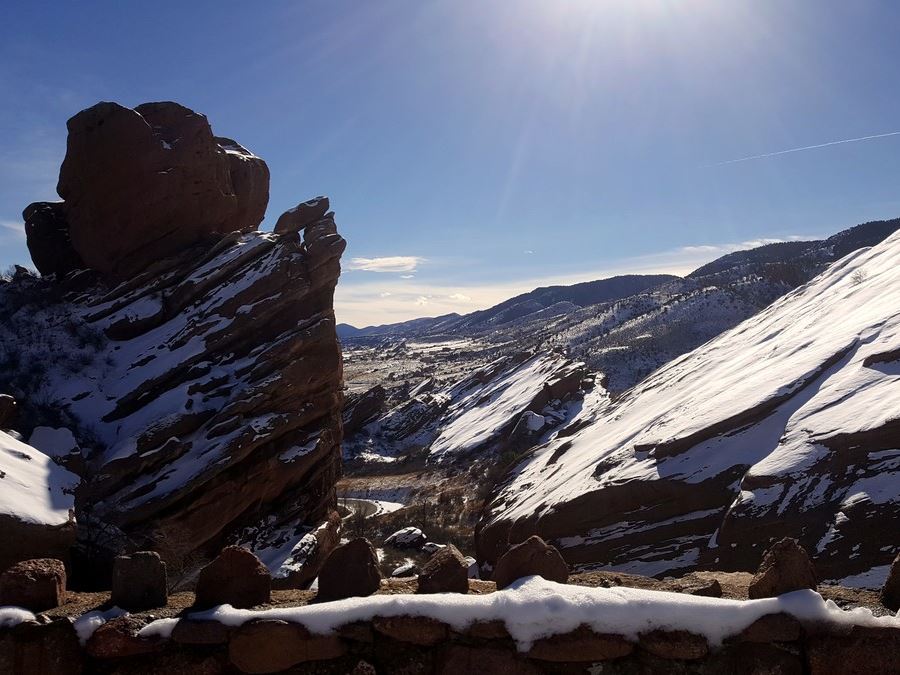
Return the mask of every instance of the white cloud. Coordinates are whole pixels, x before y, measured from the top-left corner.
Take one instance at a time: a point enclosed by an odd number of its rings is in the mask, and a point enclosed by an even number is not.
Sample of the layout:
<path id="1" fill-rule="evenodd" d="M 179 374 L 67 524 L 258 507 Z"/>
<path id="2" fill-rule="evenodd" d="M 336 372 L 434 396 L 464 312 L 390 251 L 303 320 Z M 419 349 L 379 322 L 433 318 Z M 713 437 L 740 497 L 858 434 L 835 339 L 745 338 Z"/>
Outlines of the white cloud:
<path id="1" fill-rule="evenodd" d="M 428 304 L 429 297 L 425 296 L 418 296 L 416 299 L 415 304 L 418 306 L 424 306 Z"/>
<path id="2" fill-rule="evenodd" d="M 534 253 L 534 251 L 530 249 L 526 249 L 528 250 L 524 250 L 524 254 L 529 255 L 535 254 Z"/>
<path id="3" fill-rule="evenodd" d="M 355 270 L 384 273 L 415 272 L 419 264 L 423 262 L 424 258 L 416 256 L 389 256 L 385 257 L 376 257 L 372 258 L 358 257 L 353 258 L 344 266 L 348 270 Z"/>
<path id="4" fill-rule="evenodd" d="M 416 276 L 415 275 L 409 274 L 403 274 L 405 275 L 401 275 L 400 278 L 405 279 L 412 279 Z"/>
<path id="5" fill-rule="evenodd" d="M 379 293 L 379 297 L 384 298 L 386 298 L 392 296 L 392 292 L 388 292 L 384 291 L 386 292 Z"/>
<path id="6" fill-rule="evenodd" d="M 471 301 L 471 297 L 462 293 L 455 293 L 448 295 L 449 299 L 458 301 L 463 302 L 467 302 Z"/>

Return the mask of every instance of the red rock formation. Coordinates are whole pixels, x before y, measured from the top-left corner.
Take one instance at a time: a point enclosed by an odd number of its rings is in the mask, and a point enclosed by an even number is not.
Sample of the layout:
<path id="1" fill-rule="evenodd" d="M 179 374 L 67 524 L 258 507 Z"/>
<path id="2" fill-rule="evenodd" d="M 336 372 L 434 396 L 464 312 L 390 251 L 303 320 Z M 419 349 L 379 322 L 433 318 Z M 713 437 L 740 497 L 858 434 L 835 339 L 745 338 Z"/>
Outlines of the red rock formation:
<path id="1" fill-rule="evenodd" d="M 335 333 L 333 297 L 345 245 L 330 213 L 304 208 L 303 232 L 265 233 L 255 231 L 267 205 L 269 174 L 265 163 L 232 140 L 214 137 L 206 117 L 175 103 L 147 103 L 132 110 L 114 103 L 100 103 L 70 118 L 67 150 L 57 190 L 66 201 L 60 205 L 31 205 L 25 215 L 44 238 L 28 230 L 40 271 L 57 275 L 57 285 L 31 280 L 32 317 L 0 335 L 10 350 L 28 351 L 33 325 L 69 327 L 40 337 L 54 349 L 29 355 L 26 363 L 39 360 L 44 375 L 28 394 L 59 413 L 61 423 L 73 430 L 83 451 L 75 469 L 83 479 L 74 499 L 79 535 L 75 579 L 94 572 L 105 587 L 115 554 L 142 549 L 159 551 L 174 579 L 252 529 L 254 542 L 265 548 L 269 531 L 307 531 L 335 506 L 334 484 L 340 473 L 342 361 Z M 74 258 L 96 272 L 60 278 Z M 70 238 L 74 253 L 43 246 Z M 327 210 L 327 197 L 316 202 Z"/>
<path id="2" fill-rule="evenodd" d="M 67 154 L 61 168 L 57 190 L 64 201 L 72 245 L 86 265 L 103 273 L 125 276 L 139 272 L 158 259 L 175 253 L 209 235 L 253 231 L 263 218 L 268 200 L 269 173 L 265 162 L 230 139 L 215 138 L 206 117 L 174 102 L 146 103 L 132 109 L 104 101 L 75 115 L 68 122 Z"/>

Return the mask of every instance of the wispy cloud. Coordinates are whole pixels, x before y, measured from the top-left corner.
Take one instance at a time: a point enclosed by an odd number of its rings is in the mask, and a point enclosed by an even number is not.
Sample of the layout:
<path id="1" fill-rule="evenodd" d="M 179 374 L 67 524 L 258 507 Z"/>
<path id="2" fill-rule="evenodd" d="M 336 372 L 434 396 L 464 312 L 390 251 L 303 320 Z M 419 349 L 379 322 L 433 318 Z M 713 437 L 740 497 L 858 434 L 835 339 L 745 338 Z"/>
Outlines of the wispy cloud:
<path id="1" fill-rule="evenodd" d="M 23 224 L 19 222 L 7 220 L 0 220 L 0 238 L 9 238 L 21 240 L 26 240 L 25 232 Z"/>
<path id="2" fill-rule="evenodd" d="M 782 155 L 823 148 L 844 144 L 859 142 L 896 136 L 900 135 L 900 131 L 894 131 L 885 133 L 847 139 L 833 141 L 812 145 L 782 150 L 756 155 L 727 160 L 707 165 L 707 167 L 713 167 L 767 158 Z"/>
<path id="3" fill-rule="evenodd" d="M 383 273 L 415 272 L 417 268 L 425 259 L 417 256 L 388 256 L 386 257 L 375 257 L 371 258 L 361 257 L 352 258 L 349 263 L 345 265 L 344 269 Z"/>

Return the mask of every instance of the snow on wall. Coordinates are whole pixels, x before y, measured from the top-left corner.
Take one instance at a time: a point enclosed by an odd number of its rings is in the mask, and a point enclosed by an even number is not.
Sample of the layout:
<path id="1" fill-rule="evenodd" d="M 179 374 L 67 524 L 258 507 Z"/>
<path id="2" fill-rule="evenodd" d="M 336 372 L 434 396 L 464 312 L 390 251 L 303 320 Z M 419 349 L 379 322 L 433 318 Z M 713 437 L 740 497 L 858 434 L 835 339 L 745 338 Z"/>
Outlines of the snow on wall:
<path id="1" fill-rule="evenodd" d="M 867 609 L 842 610 L 834 603 L 809 590 L 796 591 L 776 598 L 742 601 L 620 587 L 612 588 L 593 588 L 559 584 L 535 576 L 522 578 L 506 589 L 488 594 L 383 595 L 349 599 L 300 607 L 263 610 L 239 610 L 226 605 L 188 616 L 193 620 L 211 620 L 233 627 L 258 619 L 280 620 L 303 625 L 314 634 L 331 634 L 340 626 L 377 617 L 413 616 L 436 619 L 461 632 L 476 622 L 502 621 L 520 650 L 527 651 L 536 640 L 570 632 L 584 624 L 599 634 L 615 634 L 636 640 L 641 633 L 653 630 L 684 630 L 705 636 L 711 646 L 721 645 L 725 638 L 739 633 L 764 615 L 784 612 L 806 622 L 821 621 L 839 625 L 856 625 L 900 628 L 900 617 L 876 617 Z M 145 626 L 138 634 L 142 637 L 169 637 L 176 624 L 173 619 L 162 619 Z"/>

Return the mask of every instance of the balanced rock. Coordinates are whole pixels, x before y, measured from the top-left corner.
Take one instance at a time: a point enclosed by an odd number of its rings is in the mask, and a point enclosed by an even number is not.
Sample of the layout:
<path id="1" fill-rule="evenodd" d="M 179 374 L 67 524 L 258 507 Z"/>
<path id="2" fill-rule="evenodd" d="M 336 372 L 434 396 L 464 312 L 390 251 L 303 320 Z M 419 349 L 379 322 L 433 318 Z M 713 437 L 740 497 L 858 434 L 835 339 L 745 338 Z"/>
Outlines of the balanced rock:
<path id="1" fill-rule="evenodd" d="M 432 556 L 423 567 L 418 579 L 418 593 L 468 593 L 468 573 L 469 565 L 458 549 L 452 545 L 447 545 Z"/>
<path id="2" fill-rule="evenodd" d="M 147 103 L 132 109 L 110 102 L 101 102 L 68 119 L 67 152 L 60 171 L 57 191 L 65 201 L 65 211 L 72 247 L 89 268 L 118 276 L 130 275 L 211 235 L 253 231 L 262 220 L 268 200 L 269 171 L 264 161 L 229 139 L 215 137 L 205 116 L 173 102 Z"/>
<path id="3" fill-rule="evenodd" d="M 17 405 L 15 400 L 12 396 L 5 394 L 0 394 L 0 428 L 6 428 L 14 419 Z"/>
<path id="4" fill-rule="evenodd" d="M 527 576 L 538 575 L 550 581 L 561 583 L 566 583 L 568 579 L 568 566 L 556 548 L 548 544 L 540 537 L 533 535 L 524 542 L 513 546 L 499 558 L 493 572 L 492 578 L 496 583 L 498 589 L 502 589 L 507 587 L 518 579 Z"/>
<path id="5" fill-rule="evenodd" d="M 114 561 L 111 594 L 111 602 L 120 608 L 132 611 L 166 606 L 167 602 L 167 579 L 166 566 L 157 552 L 143 551 L 117 557 Z"/>
<path id="6" fill-rule="evenodd" d="M 881 604 L 894 611 L 900 611 L 900 554 L 898 554 L 891 565 L 889 573 L 881 592 L 880 599 Z"/>
<path id="7" fill-rule="evenodd" d="M 351 597 L 361 597 L 370 595 L 379 589 L 382 576 L 378 566 L 377 556 L 370 542 L 364 538 L 356 538 L 334 549 L 325 561 L 319 573 L 318 596 L 319 600 L 334 600 Z"/>
<path id="8" fill-rule="evenodd" d="M 201 570 L 197 583 L 195 605 L 199 607 L 210 607 L 223 604 L 229 604 L 236 608 L 248 608 L 269 602 L 271 598 L 271 576 L 268 570 L 252 552 L 239 546 L 228 546 L 222 550 L 219 556 Z"/>
<path id="9" fill-rule="evenodd" d="M 784 538 L 771 546 L 764 555 L 758 570 L 751 582 L 748 591 L 749 599 L 775 597 L 790 592 L 803 589 L 817 589 L 817 580 L 815 570 L 808 555 L 796 539 Z"/>
<path id="10" fill-rule="evenodd" d="M 421 529 L 413 526 L 409 526 L 396 531 L 384 540 L 385 545 L 400 549 L 421 548 L 425 543 L 427 539 L 425 535 Z"/>
<path id="11" fill-rule="evenodd" d="M 35 613 L 57 607 L 65 602 L 66 574 L 62 561 L 48 558 L 26 560 L 15 564 L 0 575 L 0 605 L 9 605 L 25 608 Z"/>
<path id="12" fill-rule="evenodd" d="M 277 234 L 295 233 L 325 217 L 330 207 L 329 199 L 325 196 L 319 196 L 310 200 L 301 203 L 281 215 L 275 224 L 274 231 Z"/>
<path id="13" fill-rule="evenodd" d="M 61 277 L 75 270 L 84 268 L 84 264 L 72 245 L 69 232 L 69 225 L 66 217 L 65 204 L 61 202 L 35 202 L 24 209 L 23 216 L 25 223 L 26 243 L 35 266 L 43 276 L 54 275 Z"/>

